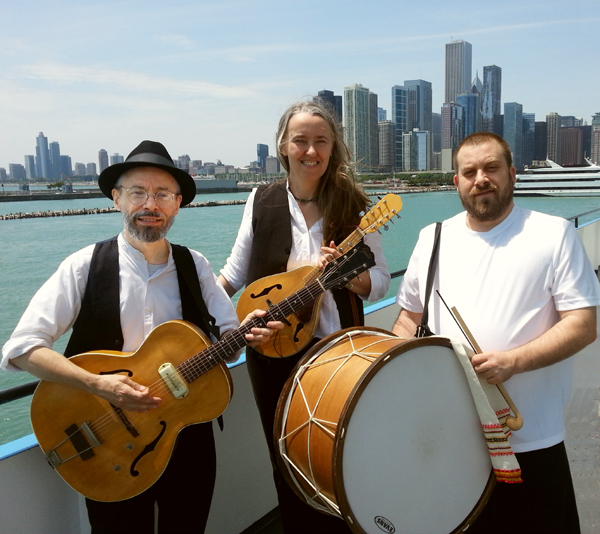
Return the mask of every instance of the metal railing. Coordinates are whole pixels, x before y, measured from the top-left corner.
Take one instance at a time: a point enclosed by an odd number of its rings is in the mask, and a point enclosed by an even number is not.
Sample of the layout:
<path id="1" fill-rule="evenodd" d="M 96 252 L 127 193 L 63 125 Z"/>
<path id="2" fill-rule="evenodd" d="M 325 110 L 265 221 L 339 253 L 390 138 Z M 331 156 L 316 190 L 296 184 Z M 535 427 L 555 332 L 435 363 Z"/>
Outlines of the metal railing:
<path id="1" fill-rule="evenodd" d="M 596 209 L 583 213 L 577 215 L 569 218 L 566 220 L 571 221 L 573 221 L 575 225 L 576 228 L 579 228 L 579 219 L 590 214 L 595 213 L 600 211 L 600 208 L 596 208 Z"/>

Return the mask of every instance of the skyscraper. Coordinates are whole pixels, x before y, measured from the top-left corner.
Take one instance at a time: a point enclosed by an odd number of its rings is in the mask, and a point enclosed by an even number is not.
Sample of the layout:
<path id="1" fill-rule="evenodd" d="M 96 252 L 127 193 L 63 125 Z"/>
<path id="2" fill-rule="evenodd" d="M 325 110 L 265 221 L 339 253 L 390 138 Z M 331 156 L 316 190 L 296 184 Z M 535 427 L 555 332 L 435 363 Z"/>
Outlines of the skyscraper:
<path id="1" fill-rule="evenodd" d="M 117 153 L 114 153 L 113 155 L 109 157 L 110 166 L 118 163 L 123 163 L 124 161 L 124 157 L 121 155 Z"/>
<path id="2" fill-rule="evenodd" d="M 522 104 L 513 102 L 504 104 L 504 138 L 511 150 L 513 158 L 513 164 L 519 172 L 523 167 L 523 127 Z"/>
<path id="3" fill-rule="evenodd" d="M 560 153 L 561 147 L 561 117 L 557 112 L 552 112 L 546 116 L 547 130 L 547 155 L 548 159 L 560 165 L 562 160 Z"/>
<path id="4" fill-rule="evenodd" d="M 427 131 L 431 131 L 432 127 L 432 87 L 431 82 L 419 79 L 417 80 L 408 80 L 404 82 L 404 87 L 407 92 L 407 121 L 406 130 L 411 131 L 416 128 Z"/>
<path id="5" fill-rule="evenodd" d="M 445 103 L 456 102 L 456 95 L 463 93 L 470 92 L 471 87 L 472 65 L 472 45 L 466 41 L 460 40 L 456 40 L 445 45 Z"/>
<path id="6" fill-rule="evenodd" d="M 344 138 L 358 169 L 365 170 L 370 167 L 370 123 L 369 118 L 370 104 L 369 89 L 364 87 L 360 84 L 354 84 L 344 88 L 344 113 L 345 119 Z"/>
<path id="7" fill-rule="evenodd" d="M 545 161 L 547 158 L 547 123 L 544 121 L 535 121 L 535 131 L 534 135 L 535 139 L 534 150 L 534 161 Z"/>
<path id="8" fill-rule="evenodd" d="M 591 160 L 596 164 L 600 164 L 600 112 L 596 113 L 592 119 L 592 125 L 591 156 Z"/>
<path id="9" fill-rule="evenodd" d="M 441 113 L 432 113 L 432 151 L 435 153 L 440 153 L 441 151 L 442 123 Z"/>
<path id="10" fill-rule="evenodd" d="M 266 159 L 269 155 L 269 150 L 268 145 L 264 144 L 257 144 L 257 158 L 258 166 L 265 171 L 266 167 Z"/>
<path id="11" fill-rule="evenodd" d="M 484 66 L 483 77 L 483 82 L 481 107 L 482 115 L 482 130 L 495 133 L 498 135 L 502 135 L 501 112 L 501 91 L 502 69 L 496 65 Z"/>
<path id="12" fill-rule="evenodd" d="M 50 165 L 50 161 L 48 145 L 48 140 L 41 131 L 36 139 L 36 172 L 38 177 L 49 178 L 51 174 Z"/>
<path id="13" fill-rule="evenodd" d="M 93 162 L 91 162 L 86 164 L 86 175 L 89 176 L 98 176 L 96 164 Z"/>
<path id="14" fill-rule="evenodd" d="M 379 166 L 379 142 L 378 119 L 378 95 L 372 92 L 369 92 L 369 155 L 369 165 L 372 171 L 378 170 Z"/>
<path id="15" fill-rule="evenodd" d="M 535 147 L 535 113 L 523 113 L 523 151 L 522 162 L 524 166 L 530 166 L 535 158 L 534 159 Z"/>
<path id="16" fill-rule="evenodd" d="M 476 132 L 480 131 L 480 101 L 479 94 L 475 93 L 465 93 L 457 96 L 456 103 L 463 108 L 463 118 L 462 122 L 463 132 L 463 138 Z"/>
<path id="17" fill-rule="evenodd" d="M 343 101 L 342 96 L 333 94 L 333 91 L 323 90 L 318 92 L 317 96 L 313 97 L 313 101 L 318 102 L 329 107 L 329 110 L 333 112 L 335 117 L 340 125 L 342 124 L 343 110 Z"/>
<path id="18" fill-rule="evenodd" d="M 60 156 L 61 166 L 61 174 L 67 177 L 73 176 L 73 172 L 71 159 L 70 156 L 66 155 L 62 155 Z"/>
<path id="19" fill-rule="evenodd" d="M 9 166 L 9 170 L 10 176 L 12 180 L 17 180 L 22 181 L 26 179 L 26 174 L 25 167 L 20 164 L 14 164 L 10 163 Z"/>
<path id="20" fill-rule="evenodd" d="M 578 166 L 583 165 L 583 132 L 580 128 L 572 127 L 561 127 L 561 164 L 565 166 Z"/>
<path id="21" fill-rule="evenodd" d="M 395 162 L 396 128 L 394 123 L 389 120 L 384 120 L 379 122 L 378 126 L 379 136 L 379 161 L 381 172 L 392 172 L 395 167 Z"/>
<path id="22" fill-rule="evenodd" d="M 442 107 L 442 171 L 447 172 L 453 170 L 453 159 L 454 153 L 463 138 L 462 132 L 463 132 L 462 120 L 463 114 L 463 108 L 458 104 L 450 102 L 451 103 L 444 103 Z"/>
<path id="23" fill-rule="evenodd" d="M 107 151 L 103 149 L 100 149 L 98 154 L 99 170 L 100 173 L 109 166 L 109 161 Z"/>
<path id="24" fill-rule="evenodd" d="M 35 157 L 32 155 L 25 155 L 24 160 L 25 160 L 25 164 L 26 176 L 28 179 L 33 179 L 37 177 L 36 173 L 35 164 Z"/>
<path id="25" fill-rule="evenodd" d="M 396 170 L 401 171 L 403 168 L 403 150 L 402 145 L 403 141 L 402 137 L 408 126 L 407 117 L 407 91 L 405 87 L 397 85 L 392 87 L 391 95 L 392 111 L 392 115 L 391 119 L 394 124 L 396 129 L 395 158 L 395 166 Z"/>
<path id="26" fill-rule="evenodd" d="M 60 147 L 58 142 L 51 142 L 49 145 L 50 167 L 50 174 L 49 178 L 54 179 L 59 179 L 61 176 L 60 153 Z"/>

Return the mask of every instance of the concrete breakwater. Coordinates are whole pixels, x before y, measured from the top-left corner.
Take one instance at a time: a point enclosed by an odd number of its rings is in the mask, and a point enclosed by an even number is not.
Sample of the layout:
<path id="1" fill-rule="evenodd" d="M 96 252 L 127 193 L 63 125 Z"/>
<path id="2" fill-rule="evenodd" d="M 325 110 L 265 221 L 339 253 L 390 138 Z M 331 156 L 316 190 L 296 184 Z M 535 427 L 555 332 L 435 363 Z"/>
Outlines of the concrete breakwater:
<path id="1" fill-rule="evenodd" d="M 109 213 L 113 213 L 118 211 L 113 207 L 107 207 L 103 208 L 82 208 L 76 209 L 39 211 L 27 213 L 21 212 L 10 214 L 0 215 L 0 220 L 8 220 L 36 218 L 59 217 L 81 215 L 87 215 Z M 228 200 L 201 202 L 194 202 L 183 208 L 213 207 L 218 206 L 243 205 L 247 200 Z"/>

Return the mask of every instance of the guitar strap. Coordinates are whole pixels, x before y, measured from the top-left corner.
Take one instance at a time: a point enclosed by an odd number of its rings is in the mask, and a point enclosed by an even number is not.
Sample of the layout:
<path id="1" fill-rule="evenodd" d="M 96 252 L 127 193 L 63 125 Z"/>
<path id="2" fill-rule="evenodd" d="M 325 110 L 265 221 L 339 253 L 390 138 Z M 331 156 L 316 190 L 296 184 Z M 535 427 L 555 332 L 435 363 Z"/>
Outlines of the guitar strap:
<path id="1" fill-rule="evenodd" d="M 428 306 L 432 290 L 434 280 L 438 264 L 439 248 L 441 236 L 441 222 L 437 222 L 436 225 L 432 253 L 430 259 L 426 284 L 425 299 L 421 323 L 417 327 L 415 335 L 416 338 L 426 337 L 434 335 L 428 326 Z"/>
<path id="2" fill-rule="evenodd" d="M 194 316 L 196 320 L 190 320 L 195 324 L 201 328 L 204 332 L 210 332 L 218 341 L 220 338 L 220 330 L 216 323 L 215 318 L 209 313 L 202 295 L 195 264 L 193 257 L 188 248 L 180 245 L 171 244 L 173 257 L 175 262 L 180 290 L 182 306 L 182 315 L 184 318 Z M 187 286 L 188 292 L 182 289 Z M 193 306 L 194 302 L 198 307 Z M 193 302 L 189 301 L 193 298 Z"/>

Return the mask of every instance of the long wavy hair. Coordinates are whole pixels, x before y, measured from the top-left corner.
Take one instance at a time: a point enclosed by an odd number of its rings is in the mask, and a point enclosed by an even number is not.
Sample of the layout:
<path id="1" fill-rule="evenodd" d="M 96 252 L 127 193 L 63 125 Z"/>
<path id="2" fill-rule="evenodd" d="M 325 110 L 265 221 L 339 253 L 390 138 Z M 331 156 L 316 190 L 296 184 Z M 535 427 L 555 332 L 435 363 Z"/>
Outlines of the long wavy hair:
<path id="1" fill-rule="evenodd" d="M 352 164 L 349 150 L 342 137 L 339 125 L 328 107 L 316 102 L 306 101 L 301 101 L 290 106 L 284 113 L 280 120 L 276 137 L 276 147 L 279 160 L 289 176 L 289 158 L 282 153 L 282 148 L 287 141 L 287 130 L 289 122 L 292 116 L 298 113 L 307 113 L 319 116 L 325 120 L 331 130 L 333 138 L 333 148 L 327 169 L 319 181 L 317 192 L 317 204 L 324 221 L 323 228 L 324 244 L 328 245 L 333 239 L 338 245 L 340 240 L 350 234 L 360 222 L 360 213 L 366 211 L 371 202 L 362 187 L 357 184 Z"/>

